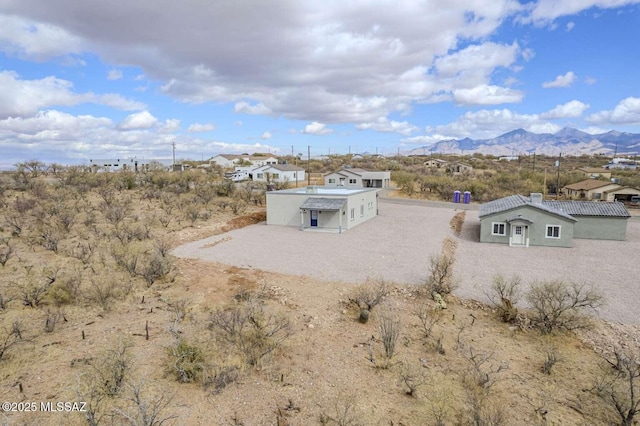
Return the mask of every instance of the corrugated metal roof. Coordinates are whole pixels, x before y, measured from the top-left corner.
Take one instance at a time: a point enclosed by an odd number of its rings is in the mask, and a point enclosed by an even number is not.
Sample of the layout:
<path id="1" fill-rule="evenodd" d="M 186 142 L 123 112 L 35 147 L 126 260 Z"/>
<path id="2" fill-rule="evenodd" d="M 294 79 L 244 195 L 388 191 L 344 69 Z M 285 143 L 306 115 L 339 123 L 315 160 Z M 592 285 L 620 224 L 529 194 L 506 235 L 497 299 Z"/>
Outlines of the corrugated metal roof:
<path id="1" fill-rule="evenodd" d="M 308 198 L 300 207 L 300 209 L 317 210 L 335 211 L 342 208 L 347 201 L 343 198 Z"/>
<path id="2" fill-rule="evenodd" d="M 567 185 L 564 187 L 573 190 L 590 190 L 599 188 L 611 185 L 616 185 L 609 181 L 598 180 L 592 179 L 581 181 L 573 184 Z"/>
<path id="3" fill-rule="evenodd" d="M 543 204 L 531 202 L 530 198 L 519 194 L 509 196 L 480 205 L 479 217 L 490 215 L 507 211 L 524 206 L 528 206 L 575 221 L 576 219 L 571 216 L 564 211 L 548 206 L 545 201 Z"/>
<path id="4" fill-rule="evenodd" d="M 580 201 L 556 201 L 550 200 L 543 203 L 554 209 L 563 211 L 573 216 L 596 216 L 619 217 L 631 217 L 623 203 L 617 202 Z"/>

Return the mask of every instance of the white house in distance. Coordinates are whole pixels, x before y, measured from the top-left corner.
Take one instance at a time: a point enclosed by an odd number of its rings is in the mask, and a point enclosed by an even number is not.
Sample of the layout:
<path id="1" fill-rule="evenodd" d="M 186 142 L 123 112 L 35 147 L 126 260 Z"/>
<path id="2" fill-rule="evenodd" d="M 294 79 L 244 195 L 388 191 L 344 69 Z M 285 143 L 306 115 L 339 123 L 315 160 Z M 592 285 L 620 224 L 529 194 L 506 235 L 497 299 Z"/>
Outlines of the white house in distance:
<path id="1" fill-rule="evenodd" d="M 90 168 L 92 172 L 104 172 L 127 171 L 139 172 L 148 171 L 152 164 L 165 166 L 167 170 L 171 169 L 171 163 L 166 160 L 149 160 L 133 158 L 121 159 L 90 159 L 89 162 Z"/>
<path id="2" fill-rule="evenodd" d="M 266 165 L 277 164 L 278 162 L 277 158 L 270 155 L 260 155 L 260 156 L 224 154 L 219 154 L 209 160 L 210 163 L 214 163 L 224 168 L 229 168 L 234 166 L 242 161 L 250 162 L 254 166 L 262 166 Z"/>
<path id="3" fill-rule="evenodd" d="M 391 179 L 391 175 L 390 171 L 369 171 L 358 168 L 348 168 L 346 167 L 338 171 L 325 174 L 324 179 L 325 186 L 330 187 L 363 188 L 389 188 Z"/>
<path id="4" fill-rule="evenodd" d="M 254 168 L 248 172 L 251 179 L 255 181 L 286 182 L 300 182 L 305 180 L 305 170 L 296 166 L 285 164 L 271 164 Z"/>
<path id="5" fill-rule="evenodd" d="M 378 209 L 377 190 L 373 188 L 345 188 L 309 186 L 305 188 L 299 188 L 266 192 L 267 216 L 267 225 L 281 225 L 298 227 L 302 230 L 323 230 L 341 233 L 377 216 Z"/>

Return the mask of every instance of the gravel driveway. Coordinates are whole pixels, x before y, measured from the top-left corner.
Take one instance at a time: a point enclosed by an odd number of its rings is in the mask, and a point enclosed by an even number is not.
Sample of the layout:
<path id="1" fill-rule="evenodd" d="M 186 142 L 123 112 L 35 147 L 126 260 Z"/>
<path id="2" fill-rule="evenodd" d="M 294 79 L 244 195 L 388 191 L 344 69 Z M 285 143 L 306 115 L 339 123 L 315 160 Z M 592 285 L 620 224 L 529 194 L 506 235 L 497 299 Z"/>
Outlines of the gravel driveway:
<path id="1" fill-rule="evenodd" d="M 358 283 L 369 278 L 381 278 L 390 282 L 416 284 L 425 280 L 429 256 L 439 253 L 443 238 L 453 235 L 448 222 L 457 212 L 453 204 L 443 203 L 438 207 L 391 202 L 381 197 L 378 217 L 342 234 L 313 231 L 303 232 L 296 228 L 258 224 L 180 246 L 173 251 L 175 256 L 213 261 L 241 267 L 253 268 L 293 275 L 305 275 L 324 280 Z M 462 283 L 455 293 L 461 297 L 487 301 L 483 291 L 491 284 L 493 276 L 499 273 L 505 276 L 518 274 L 526 284 L 536 280 L 559 279 L 593 283 L 606 294 L 607 304 L 600 312 L 604 318 L 629 324 L 640 325 L 638 305 L 640 301 L 640 275 L 633 267 L 640 259 L 640 220 L 633 218 L 628 221 L 627 242 L 574 239 L 574 248 L 557 248 L 543 247 L 513 248 L 498 244 L 482 244 L 478 243 L 479 225 L 477 210 L 467 210 L 465 223 L 457 252 L 456 274 Z"/>

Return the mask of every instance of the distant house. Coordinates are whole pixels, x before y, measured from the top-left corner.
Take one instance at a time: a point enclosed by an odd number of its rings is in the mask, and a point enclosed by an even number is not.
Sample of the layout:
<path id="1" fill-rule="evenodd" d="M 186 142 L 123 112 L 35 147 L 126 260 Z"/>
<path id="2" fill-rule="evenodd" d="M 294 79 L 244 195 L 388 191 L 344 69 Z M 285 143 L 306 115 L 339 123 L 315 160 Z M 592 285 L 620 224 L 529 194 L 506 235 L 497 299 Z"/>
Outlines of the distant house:
<path id="1" fill-rule="evenodd" d="M 640 195 L 640 189 L 627 186 L 623 186 L 619 184 L 601 180 L 589 179 L 584 181 L 579 182 L 563 187 L 563 191 L 569 198 L 574 199 L 604 201 L 629 201 L 631 197 Z"/>
<path id="2" fill-rule="evenodd" d="M 377 191 L 373 188 L 333 188 L 308 186 L 310 187 L 266 192 L 267 214 L 267 225 L 281 225 L 298 227 L 302 230 L 323 230 L 341 233 L 377 216 Z"/>
<path id="3" fill-rule="evenodd" d="M 510 155 L 512 156 L 502 156 L 498 158 L 498 161 L 517 161 L 519 160 L 519 156 L 515 155 Z"/>
<path id="4" fill-rule="evenodd" d="M 305 170 L 296 166 L 284 164 L 272 164 L 270 165 L 265 165 L 254 168 L 249 172 L 251 179 L 255 181 L 285 182 L 305 181 Z"/>
<path id="5" fill-rule="evenodd" d="M 391 175 L 390 171 L 370 171 L 358 168 L 346 168 L 346 167 L 336 172 L 326 173 L 324 176 L 324 180 L 325 186 L 330 187 L 364 188 L 388 188 L 390 185 Z"/>
<path id="6" fill-rule="evenodd" d="M 472 172 L 474 168 L 470 165 L 465 163 L 459 162 L 455 163 L 454 163 L 447 166 L 447 170 L 451 173 L 455 175 L 458 174 L 467 174 Z"/>
<path id="7" fill-rule="evenodd" d="M 230 168 L 244 161 L 249 163 L 254 166 L 259 166 L 277 164 L 278 162 L 277 158 L 269 155 L 261 156 L 240 155 L 228 154 L 219 154 L 209 160 L 210 163 L 214 163 L 221 167 L 226 168 Z"/>
<path id="8" fill-rule="evenodd" d="M 91 172 L 107 172 L 128 171 L 139 172 L 148 171 L 151 165 L 160 165 L 168 170 L 171 170 L 171 163 L 165 165 L 166 161 L 154 160 L 148 160 L 133 158 L 123 159 L 125 158 L 118 158 L 114 159 L 89 159 Z"/>
<path id="9" fill-rule="evenodd" d="M 566 196 L 571 199 L 592 200 L 602 200 L 605 192 L 621 186 L 619 185 L 608 181 L 592 179 L 588 179 L 573 184 L 567 185 L 562 188 L 563 191 Z"/>
<path id="10" fill-rule="evenodd" d="M 446 167 L 448 163 L 447 161 L 440 159 L 431 159 L 423 163 L 425 167 L 438 169 Z"/>
<path id="11" fill-rule="evenodd" d="M 609 170 L 602 168 L 579 168 L 578 171 L 584 176 L 588 178 L 600 178 L 611 179 L 612 174 Z"/>
<path id="12" fill-rule="evenodd" d="M 607 203 L 588 201 L 543 201 L 542 194 L 533 194 L 529 197 L 517 194 L 489 202 L 481 205 L 479 214 L 480 222 L 480 242 L 501 243 L 516 247 L 541 246 L 564 247 L 572 247 L 574 238 L 613 240 L 625 240 L 627 221 L 629 214 L 623 204 L 615 202 Z"/>

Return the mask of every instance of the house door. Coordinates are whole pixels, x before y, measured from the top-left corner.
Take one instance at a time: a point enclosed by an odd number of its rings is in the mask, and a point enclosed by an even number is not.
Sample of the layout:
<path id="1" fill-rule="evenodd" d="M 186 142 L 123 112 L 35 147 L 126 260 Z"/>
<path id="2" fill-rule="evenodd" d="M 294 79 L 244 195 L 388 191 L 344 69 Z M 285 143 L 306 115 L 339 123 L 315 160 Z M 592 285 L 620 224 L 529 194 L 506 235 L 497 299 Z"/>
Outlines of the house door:
<path id="1" fill-rule="evenodd" d="M 524 244 L 524 226 L 520 225 L 515 225 L 514 227 L 513 225 L 512 240 L 512 244 L 515 245 L 520 245 Z"/>
<path id="2" fill-rule="evenodd" d="M 316 210 L 310 210 L 310 226 L 315 227 L 317 227 L 318 217 L 318 211 Z"/>
<path id="3" fill-rule="evenodd" d="M 342 178 L 342 176 L 339 180 L 339 186 L 345 186 L 345 178 Z"/>

